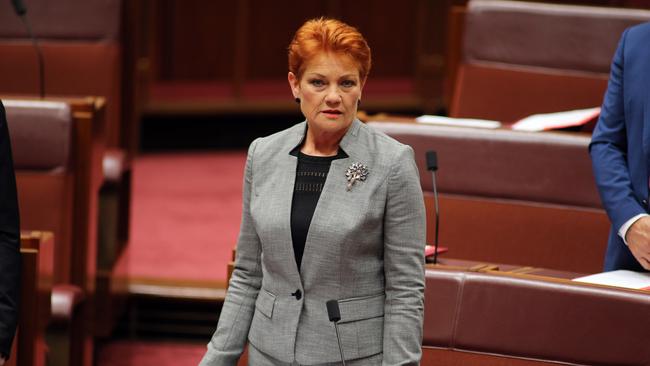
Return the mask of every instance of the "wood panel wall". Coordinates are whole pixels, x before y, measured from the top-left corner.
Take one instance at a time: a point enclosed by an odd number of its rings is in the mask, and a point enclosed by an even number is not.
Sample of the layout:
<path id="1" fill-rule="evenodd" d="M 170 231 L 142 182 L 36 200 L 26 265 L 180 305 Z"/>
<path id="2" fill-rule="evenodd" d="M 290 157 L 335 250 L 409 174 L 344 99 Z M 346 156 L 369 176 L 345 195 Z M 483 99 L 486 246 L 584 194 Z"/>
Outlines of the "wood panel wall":
<path id="1" fill-rule="evenodd" d="M 295 30 L 307 19 L 322 16 L 338 18 L 357 27 L 366 36 L 373 53 L 373 65 L 369 81 L 396 80 L 408 86 L 396 92 L 410 94 L 408 106 L 422 112 L 436 112 L 444 108 L 445 80 L 449 37 L 447 33 L 451 7 L 465 5 L 468 0 L 357 0 L 353 1 L 333 0 L 278 0 L 272 1 L 254 0 L 221 1 L 201 0 L 155 0 L 152 11 L 154 17 L 151 44 L 150 64 L 154 83 L 222 83 L 230 92 L 228 96 L 236 99 L 247 98 L 242 89 L 250 82 L 270 82 L 276 84 L 286 83 L 287 63 L 286 49 Z M 648 7 L 647 2 L 636 0 L 575 0 L 571 1 L 549 0 L 547 2 L 626 7 Z"/>
<path id="2" fill-rule="evenodd" d="M 251 79 L 284 78 L 287 70 L 286 49 L 295 31 L 305 20 L 320 16 L 328 16 L 338 18 L 355 26 L 365 35 L 372 49 L 375 63 L 372 72 L 378 76 L 393 76 L 414 75 L 417 61 L 417 49 L 416 40 L 424 37 L 418 37 L 418 11 L 423 1 L 408 1 L 400 3 L 386 0 L 359 0 L 355 1 L 325 0 L 308 1 L 290 0 L 265 1 L 257 0 L 242 0 L 235 2 L 215 2 L 204 0 L 162 0 L 158 9 L 159 47 L 157 76 L 159 80 L 177 80 L 230 79 L 235 68 L 235 61 L 244 61 L 246 76 Z M 243 48 L 243 59 L 237 60 L 238 49 Z M 244 42 L 242 47 L 236 41 Z"/>

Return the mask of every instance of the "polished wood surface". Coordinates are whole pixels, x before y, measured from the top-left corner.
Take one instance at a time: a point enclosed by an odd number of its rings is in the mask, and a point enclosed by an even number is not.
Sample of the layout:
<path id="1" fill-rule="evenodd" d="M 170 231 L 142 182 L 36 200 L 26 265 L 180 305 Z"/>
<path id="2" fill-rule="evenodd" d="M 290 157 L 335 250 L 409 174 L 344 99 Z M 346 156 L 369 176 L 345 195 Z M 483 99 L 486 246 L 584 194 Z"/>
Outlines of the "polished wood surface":
<path id="1" fill-rule="evenodd" d="M 178 1 L 164 0 L 154 5 L 155 20 L 149 33 L 152 37 L 151 55 L 152 91 L 146 110 L 148 114 L 238 113 L 259 110 L 296 112 L 286 81 L 287 67 L 286 49 L 296 29 L 307 19 L 325 16 L 337 18 L 356 26 L 366 37 L 373 52 L 373 64 L 362 107 L 369 110 L 436 110 L 441 104 L 447 12 L 452 5 L 463 5 L 467 0 L 426 1 L 422 0 L 398 3 L 386 0 L 376 1 L 368 0 L 349 2 L 338 0 L 324 0 L 305 2 L 286 0 L 271 3 L 249 0 L 217 5 L 203 0 Z M 200 103 L 187 98 L 188 90 L 198 99 L 203 99 Z"/>
<path id="2" fill-rule="evenodd" d="M 47 352 L 47 347 L 45 343 L 45 333 L 50 320 L 54 257 L 54 238 L 51 232 L 33 232 L 21 232 L 21 246 L 20 250 L 22 260 L 20 312 L 17 336 L 14 343 L 16 349 L 10 362 L 22 366 L 42 366 L 46 364 Z"/>
<path id="3" fill-rule="evenodd" d="M 21 279 L 20 313 L 17 337 L 17 352 L 16 356 L 18 364 L 22 366 L 29 366 L 36 365 L 37 351 L 38 328 L 37 319 L 34 315 L 39 313 L 38 292 L 38 249 L 26 248 L 20 248 L 22 264 Z"/>
<path id="4" fill-rule="evenodd" d="M 37 302 L 36 322 L 38 330 L 41 332 L 45 331 L 50 320 L 51 314 L 51 301 L 52 289 L 54 281 L 54 265 L 55 241 L 53 233 L 49 232 L 35 231 L 23 231 L 21 234 L 21 249 L 32 249 L 38 251 L 38 260 L 36 276 L 36 282 L 37 296 L 33 301 Z M 34 318 L 34 313 L 30 315 Z"/>
<path id="5" fill-rule="evenodd" d="M 373 52 L 373 65 L 362 108 L 371 111 L 414 111 L 433 113 L 449 107 L 457 68 L 461 56 L 464 20 L 463 15 L 467 0 L 414 1 L 364 0 L 360 1 L 322 0 L 306 2 L 287 0 L 272 2 L 246 0 L 230 3 L 216 3 L 204 0 L 163 0 L 149 4 L 149 59 L 152 91 L 144 112 L 150 115 L 248 113 L 252 111 L 274 113 L 296 112 L 286 82 L 287 63 L 286 49 L 295 30 L 307 19 L 322 16 L 338 18 L 359 28 L 367 39 Z M 625 0 L 575 0 L 567 3 L 619 7 L 648 7 L 643 1 Z M 373 81 L 394 85 L 382 99 L 372 88 Z M 407 88 L 397 87 L 404 82 Z"/>

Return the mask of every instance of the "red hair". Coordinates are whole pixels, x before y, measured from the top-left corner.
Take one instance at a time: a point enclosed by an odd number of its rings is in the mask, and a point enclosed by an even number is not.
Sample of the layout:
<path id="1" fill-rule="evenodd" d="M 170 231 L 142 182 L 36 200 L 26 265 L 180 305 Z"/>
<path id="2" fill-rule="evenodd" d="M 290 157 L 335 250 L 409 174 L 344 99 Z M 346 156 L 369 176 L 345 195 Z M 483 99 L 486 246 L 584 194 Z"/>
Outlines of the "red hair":
<path id="1" fill-rule="evenodd" d="M 302 25 L 296 32 L 288 48 L 289 71 L 293 73 L 300 79 L 304 70 L 304 64 L 322 52 L 331 52 L 349 56 L 357 65 L 361 82 L 365 81 L 371 66 L 371 51 L 366 41 L 360 32 L 355 28 L 338 20 L 322 17 L 309 20 Z"/>

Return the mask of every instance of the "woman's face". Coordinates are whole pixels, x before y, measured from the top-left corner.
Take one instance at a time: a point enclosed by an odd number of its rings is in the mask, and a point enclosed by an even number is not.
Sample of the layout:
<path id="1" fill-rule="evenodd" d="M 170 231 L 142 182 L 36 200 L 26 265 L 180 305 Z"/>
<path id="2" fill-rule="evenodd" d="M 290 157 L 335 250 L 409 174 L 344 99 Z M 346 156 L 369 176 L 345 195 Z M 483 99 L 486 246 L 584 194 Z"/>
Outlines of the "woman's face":
<path id="1" fill-rule="evenodd" d="M 332 133 L 346 131 L 357 114 L 357 104 L 360 99 L 363 85 L 357 66 L 349 56 L 330 53 L 321 53 L 306 63 L 302 77 L 299 81 L 293 73 L 289 72 L 288 78 L 294 97 L 301 99 L 300 108 L 308 122 L 310 127 L 321 132 Z"/>

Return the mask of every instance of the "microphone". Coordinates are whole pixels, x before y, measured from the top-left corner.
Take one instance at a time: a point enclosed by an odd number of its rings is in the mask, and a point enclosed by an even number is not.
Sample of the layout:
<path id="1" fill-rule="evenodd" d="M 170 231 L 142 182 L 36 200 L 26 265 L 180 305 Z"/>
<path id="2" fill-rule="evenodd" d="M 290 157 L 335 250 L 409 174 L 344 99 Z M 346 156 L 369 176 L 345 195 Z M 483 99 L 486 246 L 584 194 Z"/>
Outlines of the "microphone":
<path id="1" fill-rule="evenodd" d="M 37 39 L 34 35 L 32 31 L 31 27 L 26 15 L 27 9 L 24 4 L 22 0 L 11 0 L 12 5 L 17 16 L 21 18 L 27 30 L 29 36 L 37 53 L 38 60 L 39 74 L 39 88 L 40 98 L 44 100 L 45 94 L 45 84 L 44 65 L 44 61 L 43 54 Z"/>
<path id="2" fill-rule="evenodd" d="M 345 360 L 338 330 L 337 322 L 341 319 L 339 305 L 337 300 L 328 300 L 326 304 L 329 320 L 334 323 L 336 335 L 341 357 L 342 365 L 345 366 Z"/>
<path id="3" fill-rule="evenodd" d="M 436 181 L 436 172 L 438 168 L 437 155 L 438 154 L 434 151 L 431 150 L 426 152 L 426 156 L 427 170 L 431 171 L 432 175 L 432 182 L 434 193 L 435 219 L 435 231 L 433 263 L 436 264 L 437 262 L 439 240 L 439 209 L 437 188 Z"/>

